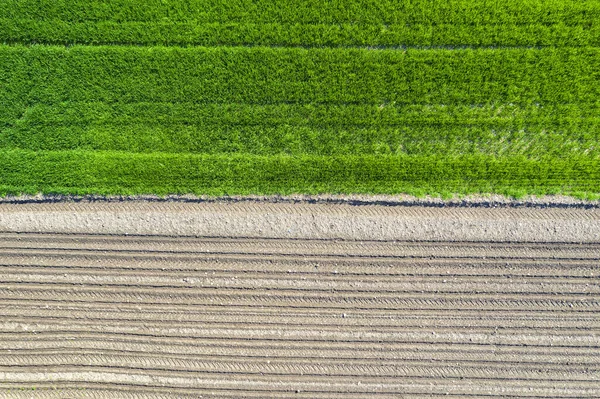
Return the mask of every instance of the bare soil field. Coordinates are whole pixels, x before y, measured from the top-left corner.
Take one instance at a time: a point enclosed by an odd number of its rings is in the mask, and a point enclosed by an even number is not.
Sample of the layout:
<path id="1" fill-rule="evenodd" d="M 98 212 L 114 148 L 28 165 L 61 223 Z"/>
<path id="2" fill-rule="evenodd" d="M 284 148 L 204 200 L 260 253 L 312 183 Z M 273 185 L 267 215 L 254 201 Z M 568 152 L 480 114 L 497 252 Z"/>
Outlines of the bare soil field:
<path id="1" fill-rule="evenodd" d="M 0 398 L 491 398 L 597 398 L 600 392 L 600 209 L 594 208 L 376 206 L 354 206 L 345 204 L 130 202 L 81 202 L 0 204 Z"/>

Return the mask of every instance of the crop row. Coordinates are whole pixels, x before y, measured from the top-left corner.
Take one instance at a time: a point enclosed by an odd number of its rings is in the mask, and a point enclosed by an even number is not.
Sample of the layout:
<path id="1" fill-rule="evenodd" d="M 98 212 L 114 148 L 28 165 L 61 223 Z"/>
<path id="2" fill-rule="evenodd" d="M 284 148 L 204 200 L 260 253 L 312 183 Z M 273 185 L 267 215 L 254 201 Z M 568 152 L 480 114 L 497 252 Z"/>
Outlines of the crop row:
<path id="1" fill-rule="evenodd" d="M 395 47 L 402 46 L 497 46 L 515 47 L 522 46 L 600 46 L 600 23 L 589 24 L 584 21 L 578 25 L 567 25 L 563 23 L 499 24 L 494 23 L 480 24 L 385 24 L 377 23 L 359 24 L 347 23 L 325 24 L 254 22 L 144 22 L 92 21 L 80 22 L 2 18 L 0 22 L 0 42 L 12 43 L 81 44 L 99 45 L 108 44 L 175 45 L 183 46 L 198 45 L 208 46 L 227 45 L 233 46 L 240 45 L 290 46 L 305 47 L 328 46 L 334 47 L 353 46 Z"/>
<path id="2" fill-rule="evenodd" d="M 581 157 L 566 159 L 547 158 L 534 160 L 519 156 L 505 157 L 467 156 L 454 157 L 365 155 L 359 156 L 254 156 L 250 155 L 139 154 L 108 152 L 65 151 L 57 152 L 37 152 L 16 150 L 0 151 L 0 193 L 54 193 L 87 194 L 193 193 L 218 195 L 259 193 L 268 194 L 340 192 L 367 193 L 395 193 L 402 192 L 411 194 L 440 193 L 444 195 L 489 192 L 513 195 L 562 193 L 589 197 L 600 191 L 600 161 Z"/>
<path id="3" fill-rule="evenodd" d="M 590 158 L 600 159 L 600 125 L 554 130 L 542 125 L 523 129 L 492 128 L 477 126 L 406 126 L 393 128 L 387 127 L 341 127 L 321 128 L 285 125 L 269 127 L 259 126 L 238 126 L 138 123 L 129 125 L 51 126 L 32 126 L 3 129 L 0 139 L 0 147 L 5 149 L 12 148 L 35 150 L 110 150 L 136 152 L 202 153 L 206 154 L 237 153 L 260 155 L 270 155 L 285 154 L 299 156 L 307 154 L 318 155 L 392 154 L 399 155 L 449 155 L 478 154 L 498 156 L 509 155 L 523 155 L 533 159 L 551 155 L 558 158 L 566 158 L 584 154 Z"/>
<path id="4" fill-rule="evenodd" d="M 498 103 L 523 105 L 561 103 L 596 104 L 600 95 L 600 48 L 533 49 L 395 50 L 270 48 L 204 48 L 89 46 L 60 47 L 46 46 L 0 46 L 0 95 L 10 108 L 67 101 L 84 102 L 171 102 L 268 104 L 289 103 L 368 104 L 382 106 L 393 103 L 404 104 L 479 104 Z"/>
<path id="5" fill-rule="evenodd" d="M 291 2 L 264 0 L 87 0 L 3 0 L 3 14 L 7 19 L 58 20 L 75 22 L 96 21 L 113 21 L 117 22 L 136 21 L 160 22 L 165 21 L 186 21 L 200 23 L 212 22 L 287 23 L 313 23 L 336 24 L 340 23 L 363 24 L 426 24 L 430 25 L 455 24 L 487 25 L 496 24 L 548 24 L 565 23 L 572 26 L 597 24 L 600 19 L 600 0 L 505 0 L 501 1 L 481 0 L 416 0 L 408 1 L 386 0 L 298 0 Z"/>
<path id="6" fill-rule="evenodd" d="M 324 127 L 391 127 L 420 125 L 448 126 L 474 125 L 483 127 L 520 129 L 529 126 L 545 126 L 549 128 L 580 128 L 589 129 L 600 124 L 600 102 L 590 103 L 541 104 L 527 104 L 522 106 L 515 104 L 399 104 L 389 103 L 381 105 L 373 104 L 292 104 L 286 103 L 262 105 L 258 104 L 232 103 L 227 104 L 213 103 L 202 104 L 193 102 L 167 103 L 146 103 L 61 102 L 48 104 L 34 104 L 23 110 L 18 116 L 3 122 L 25 128 L 33 128 L 37 126 L 114 125 L 132 125 L 141 123 L 156 124 L 179 124 L 219 126 L 301 126 Z"/>
<path id="7" fill-rule="evenodd" d="M 20 116 L 5 121 L 0 143 L 1 148 L 18 148 L 36 150 L 84 149 L 93 150 L 115 150 L 137 152 L 249 153 L 263 155 L 287 153 L 292 155 L 311 154 L 329 155 L 354 154 L 455 154 L 480 153 L 491 155 L 518 154 L 536 157 L 549 154 L 562 158 L 581 153 L 596 158 L 600 152 L 600 118 L 595 104 L 563 104 L 546 106 L 488 105 L 351 105 L 279 104 L 275 105 L 166 103 L 97 103 L 78 103 L 38 104 L 25 109 Z"/>

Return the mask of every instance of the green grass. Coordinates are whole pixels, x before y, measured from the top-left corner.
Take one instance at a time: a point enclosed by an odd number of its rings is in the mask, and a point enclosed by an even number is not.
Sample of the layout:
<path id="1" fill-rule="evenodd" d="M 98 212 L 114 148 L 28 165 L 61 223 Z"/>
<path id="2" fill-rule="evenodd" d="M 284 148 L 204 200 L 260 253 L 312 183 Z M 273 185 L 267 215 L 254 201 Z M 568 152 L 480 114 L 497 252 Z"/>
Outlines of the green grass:
<path id="1" fill-rule="evenodd" d="M 402 1 L 392 0 L 341 0 L 329 1 L 305 0 L 290 2 L 278 2 L 270 0 L 200 0 L 192 1 L 126 0 L 71 0 L 3 0 L 5 12 L 0 22 L 0 40 L 25 43 L 82 44 L 118 44 L 240 45 L 323 46 L 428 46 L 432 45 L 509 46 L 587 46 L 600 44 L 600 2 L 593 0 L 513 0 L 499 1 L 439 0 Z"/>
<path id="2" fill-rule="evenodd" d="M 4 0 L 5 11 L 0 23 L 0 97 L 0 193 L 19 192 L 133 194 L 139 193 L 264 194 L 300 192 L 441 194 L 498 193 L 512 195 L 561 193 L 590 198 L 600 195 L 600 1 L 546 1 L 420 0 L 400 3 L 389 0 L 301 1 L 294 4 L 244 0 L 148 1 L 137 0 L 95 1 Z"/>
<path id="3" fill-rule="evenodd" d="M 332 49 L 195 47 L 191 48 L 164 47 L 91 46 L 58 47 L 57 46 L 0 46 L 0 71 L 9 79 L 1 90 L 30 105 L 68 101 L 93 101 L 130 103 L 138 102 L 249 103 L 255 104 L 306 103 L 368 104 L 383 105 L 391 103 L 416 104 L 459 104 L 516 103 L 520 105 L 539 104 L 573 103 L 594 107 L 600 97 L 600 48 L 520 49 L 406 50 Z"/>
<path id="4" fill-rule="evenodd" d="M 600 190 L 600 160 L 590 160 L 584 157 L 572 157 L 566 160 L 548 159 L 532 160 L 522 157 L 508 157 L 462 156 L 458 157 L 369 155 L 331 156 L 302 155 L 293 157 L 284 155 L 258 156 L 243 154 L 144 154 L 108 151 L 40 151 L 7 150 L 0 154 L 2 160 L 0 193 L 4 194 L 17 192 L 36 193 L 40 191 L 59 194 L 89 194 L 190 193 L 216 195 L 261 193 L 265 194 L 314 193 L 344 193 L 352 186 L 352 192 L 388 194 L 402 192 L 418 195 L 448 191 L 459 194 L 494 192 L 510 195 L 516 195 L 523 192 L 538 194 L 562 192 L 583 197 Z"/>
<path id="5" fill-rule="evenodd" d="M 96 103 L 62 103 L 50 106 L 38 104 L 28 109 L 0 138 L 0 147 L 34 150 L 52 150 L 71 149 L 182 153 L 246 153 L 256 155 L 301 155 L 305 154 L 324 155 L 380 154 L 399 155 L 524 155 L 532 158 L 551 156 L 563 158 L 584 153 L 593 158 L 600 157 L 600 116 L 585 115 L 569 106 L 529 107 L 505 106 L 457 106 L 451 107 L 424 105 L 316 105 L 294 104 L 260 105 L 236 104 L 150 103 L 110 104 Z"/>

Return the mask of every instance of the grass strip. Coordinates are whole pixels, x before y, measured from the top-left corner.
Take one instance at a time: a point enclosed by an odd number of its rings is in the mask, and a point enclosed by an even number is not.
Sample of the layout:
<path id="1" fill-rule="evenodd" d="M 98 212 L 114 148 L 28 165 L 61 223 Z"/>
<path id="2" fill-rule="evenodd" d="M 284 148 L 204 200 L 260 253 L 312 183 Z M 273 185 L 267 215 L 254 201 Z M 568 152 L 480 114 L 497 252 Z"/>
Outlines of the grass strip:
<path id="1" fill-rule="evenodd" d="M 55 150 L 70 149 L 184 153 L 245 153 L 257 155 L 287 154 L 292 155 L 350 155 L 355 154 L 442 155 L 480 154 L 497 156 L 520 155 L 537 158 L 550 155 L 563 158 L 584 154 L 593 158 L 600 157 L 600 118 L 597 113 L 598 105 L 560 104 L 546 106 L 534 105 L 523 106 L 498 104 L 482 105 L 362 105 L 277 104 L 273 105 L 170 103 L 66 103 L 37 104 L 27 108 L 20 118 L 14 117 L 1 132 L 0 147 L 36 150 Z"/>
<path id="2" fill-rule="evenodd" d="M 276 2 L 269 0 L 96 0 L 3 0 L 5 17 L 13 19 L 58 20 L 79 22 L 92 21 L 113 21 L 117 22 L 136 21 L 158 22 L 163 21 L 224 22 L 273 22 L 296 23 L 366 23 L 411 24 L 424 23 L 435 24 L 505 24 L 509 23 L 528 24 L 537 22 L 546 24 L 563 23 L 570 25 L 583 25 L 588 22 L 597 22 L 600 17 L 600 0 L 508 0 L 492 2 L 488 0 L 416 0 L 401 2 L 394 0 L 330 0 L 326 2 L 318 0 L 299 0 L 292 2 Z"/>
<path id="3" fill-rule="evenodd" d="M 516 128 L 528 125 L 566 128 L 600 124 L 599 102 L 588 104 L 552 104 L 548 105 L 532 104 L 522 106 L 515 104 L 386 104 L 382 105 L 366 104 L 270 104 L 266 105 L 237 103 L 222 104 L 216 103 L 200 104 L 192 102 L 178 103 L 143 102 L 139 103 L 62 102 L 49 104 L 34 104 L 13 121 L 24 127 L 48 126 L 129 125 L 144 123 L 161 125 L 181 123 L 221 126 L 277 126 L 286 125 L 324 127 L 349 126 L 380 127 L 422 125 L 450 126 L 465 125 L 506 128 L 512 127 Z"/>
<path id="4" fill-rule="evenodd" d="M 77 194 L 134 194 L 153 193 L 161 195 L 172 193 L 190 193 L 216 195 L 253 194 L 328 193 L 397 193 L 442 195 L 484 193 L 492 192 L 514 196 L 533 194 L 563 194 L 595 199 L 600 191 L 600 161 L 579 157 L 562 160 L 553 159 L 533 160 L 522 157 L 498 157 L 472 156 L 450 157 L 406 156 L 363 156 L 325 157 L 305 155 L 300 157 L 278 156 L 266 157 L 247 155 L 138 154 L 120 152 L 50 151 L 35 152 L 16 150 L 0 151 L 0 194 L 36 193 Z"/>
<path id="5" fill-rule="evenodd" d="M 285 125 L 279 126 L 258 126 L 192 125 L 184 123 L 163 124 L 159 123 L 138 123 L 129 125 L 107 124 L 97 125 L 43 126 L 24 126 L 3 129 L 0 139 L 0 147 L 36 150 L 54 150 L 73 149 L 142 152 L 194 153 L 199 154 L 239 153 L 259 155 L 273 155 L 284 154 L 298 156 L 308 154 L 319 155 L 388 154 L 403 155 L 452 155 L 475 154 L 502 156 L 507 155 L 521 155 L 536 159 L 548 156 L 563 158 L 580 155 L 600 160 L 600 124 L 553 129 L 547 126 L 527 126 L 523 128 L 504 128 L 462 125 L 406 125 L 399 127 L 355 127 L 351 126 L 321 127 Z"/>
<path id="6" fill-rule="evenodd" d="M 72 0 L 3 0 L 4 12 L 0 22 L 0 41 L 11 43 L 82 44 L 206 45 L 354 46 L 597 46 L 600 42 L 600 0 L 509 0 L 500 2 L 457 0 L 418 0 L 407 2 L 388 0 L 352 0 L 275 2 L 268 0 L 173 0 L 168 2 L 157 0 L 98 0 L 94 1 Z"/>
<path id="7" fill-rule="evenodd" d="M 170 102 L 271 104 L 290 103 L 368 104 L 382 106 L 389 104 L 516 104 L 520 106 L 536 104 L 576 103 L 596 107 L 600 93 L 600 48 L 520 49 L 409 50 L 405 51 L 356 49 L 237 48 L 110 47 L 0 46 L 0 74 L 4 83 L 0 88 L 0 96 L 30 106 L 68 101 L 81 102 Z"/>
<path id="8" fill-rule="evenodd" d="M 550 24 L 536 23 L 524 25 L 510 24 L 455 25 L 451 24 L 430 25 L 426 24 L 397 25 L 377 24 L 343 24 L 257 23 L 146 22 L 125 22 L 103 21 L 95 22 L 43 21 L 0 18 L 0 42 L 32 44 L 37 43 L 62 45 L 85 44 L 91 45 L 114 44 L 124 45 L 233 46 L 344 47 L 468 46 L 475 47 L 498 46 L 512 47 L 529 46 L 600 46 L 600 24 L 590 26 L 586 24 L 571 26 L 560 23 Z"/>

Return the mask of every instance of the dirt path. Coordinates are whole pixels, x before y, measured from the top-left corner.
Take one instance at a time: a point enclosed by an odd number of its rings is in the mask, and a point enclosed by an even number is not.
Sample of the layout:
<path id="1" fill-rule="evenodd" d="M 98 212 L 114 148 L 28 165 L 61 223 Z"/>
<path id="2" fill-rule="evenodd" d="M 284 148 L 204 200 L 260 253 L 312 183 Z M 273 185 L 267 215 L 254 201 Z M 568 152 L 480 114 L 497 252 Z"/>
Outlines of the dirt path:
<path id="1" fill-rule="evenodd" d="M 203 202 L 199 203 L 130 201 L 132 202 L 74 202 L 15 204 L 0 203 L 0 232 L 22 232 L 155 235 L 184 236 L 370 240 L 400 240 L 546 242 L 600 242 L 600 208 L 565 208 L 505 207 L 491 208 L 477 207 L 393 206 L 334 204 L 309 204 L 245 202 Z"/>
<path id="2" fill-rule="evenodd" d="M 600 395 L 600 213 L 593 209 L 380 207 L 376 206 L 196 203 L 0 204 L 0 398 L 376 398 L 469 397 L 594 398 Z"/>

